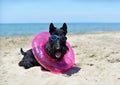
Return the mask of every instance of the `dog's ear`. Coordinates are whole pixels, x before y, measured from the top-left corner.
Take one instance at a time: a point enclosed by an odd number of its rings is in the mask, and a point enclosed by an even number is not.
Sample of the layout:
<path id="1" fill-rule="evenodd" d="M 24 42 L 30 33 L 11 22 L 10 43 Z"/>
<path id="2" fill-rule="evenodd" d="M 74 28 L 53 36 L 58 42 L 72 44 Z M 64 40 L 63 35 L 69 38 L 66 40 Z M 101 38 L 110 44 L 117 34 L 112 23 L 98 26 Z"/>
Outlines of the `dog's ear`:
<path id="1" fill-rule="evenodd" d="M 53 24 L 54 23 L 50 23 L 49 29 L 49 33 L 52 34 L 52 31 L 53 33 L 55 29 L 56 29 Z"/>
<path id="2" fill-rule="evenodd" d="M 22 48 L 20 50 L 22 55 L 26 55 L 26 51 L 25 53 Z"/>
<path id="3" fill-rule="evenodd" d="M 62 29 L 64 31 L 64 35 L 68 34 L 67 33 L 67 26 L 65 22 L 62 27 L 59 29 Z"/>

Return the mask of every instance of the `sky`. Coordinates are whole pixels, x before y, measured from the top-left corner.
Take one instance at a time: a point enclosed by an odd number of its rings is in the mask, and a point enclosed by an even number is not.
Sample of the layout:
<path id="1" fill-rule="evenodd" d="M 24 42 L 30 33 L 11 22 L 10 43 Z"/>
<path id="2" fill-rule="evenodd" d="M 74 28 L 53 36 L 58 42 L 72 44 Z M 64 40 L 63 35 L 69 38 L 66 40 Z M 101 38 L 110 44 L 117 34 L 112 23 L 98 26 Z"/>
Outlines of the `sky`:
<path id="1" fill-rule="evenodd" d="M 120 0 L 0 0 L 0 23 L 36 23 L 53 22 L 61 23 L 64 22 L 120 22 Z"/>

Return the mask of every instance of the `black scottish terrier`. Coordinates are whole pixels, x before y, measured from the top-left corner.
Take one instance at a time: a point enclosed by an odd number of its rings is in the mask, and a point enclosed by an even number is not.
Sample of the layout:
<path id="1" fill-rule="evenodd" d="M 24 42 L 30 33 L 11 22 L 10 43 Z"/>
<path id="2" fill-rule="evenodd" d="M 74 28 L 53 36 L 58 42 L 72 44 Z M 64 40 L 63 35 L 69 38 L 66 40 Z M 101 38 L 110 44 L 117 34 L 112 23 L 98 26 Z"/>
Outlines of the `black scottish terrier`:
<path id="1" fill-rule="evenodd" d="M 68 48 L 66 45 L 67 36 L 66 38 L 67 30 L 67 26 L 65 22 L 62 27 L 59 29 L 58 29 L 55 27 L 54 26 L 52 22 L 49 27 L 49 32 L 51 36 L 49 37 L 48 41 L 45 46 L 44 48 L 47 54 L 52 58 L 57 60 L 61 60 L 69 49 Z M 22 55 L 24 56 L 22 60 L 19 62 L 19 66 L 23 66 L 26 70 L 27 69 L 34 66 L 40 66 L 40 65 L 35 58 L 32 52 L 32 49 L 31 49 L 26 52 L 23 51 L 21 47 L 21 51 L 20 49 Z"/>

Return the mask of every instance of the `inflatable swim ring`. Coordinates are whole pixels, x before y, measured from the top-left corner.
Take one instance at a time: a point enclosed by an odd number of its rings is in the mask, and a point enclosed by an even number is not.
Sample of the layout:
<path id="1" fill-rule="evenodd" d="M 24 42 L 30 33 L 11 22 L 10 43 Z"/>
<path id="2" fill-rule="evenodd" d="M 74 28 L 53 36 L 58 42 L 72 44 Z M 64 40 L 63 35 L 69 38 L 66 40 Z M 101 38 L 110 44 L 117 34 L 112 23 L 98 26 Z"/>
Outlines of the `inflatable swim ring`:
<path id="1" fill-rule="evenodd" d="M 69 51 L 67 51 L 67 52 L 61 60 L 57 60 L 53 59 L 49 56 L 48 55 L 45 51 L 44 48 L 45 44 L 47 43 L 48 39 L 50 36 L 49 32 L 41 32 L 43 33 L 38 33 L 40 34 L 36 35 L 32 42 L 32 50 L 35 57 L 39 64 L 43 66 L 43 67 L 51 72 L 56 73 L 63 73 L 69 70 L 74 64 L 75 59 L 74 57 L 74 53 L 72 49 L 72 48 L 68 42 L 66 42 L 67 47 L 68 45 Z"/>

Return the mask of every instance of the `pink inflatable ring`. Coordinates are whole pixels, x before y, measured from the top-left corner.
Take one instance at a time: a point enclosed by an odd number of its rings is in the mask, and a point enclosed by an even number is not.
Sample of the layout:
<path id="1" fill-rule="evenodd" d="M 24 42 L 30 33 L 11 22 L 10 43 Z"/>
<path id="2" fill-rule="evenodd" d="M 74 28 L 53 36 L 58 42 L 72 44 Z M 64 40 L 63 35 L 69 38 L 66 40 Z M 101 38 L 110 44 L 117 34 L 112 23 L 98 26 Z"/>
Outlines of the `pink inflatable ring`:
<path id="1" fill-rule="evenodd" d="M 53 59 L 49 56 L 48 55 L 45 51 L 44 48 L 45 45 L 48 40 L 48 39 L 50 36 L 51 35 L 47 32 L 43 32 L 39 34 L 33 39 L 32 44 L 32 50 L 34 55 L 36 59 L 39 63 L 41 65 L 46 69 L 50 71 L 50 72 L 57 73 L 64 73 L 70 69 L 72 67 L 73 67 L 75 59 L 74 57 L 74 53 L 72 49 L 72 48 L 68 42 L 66 42 L 67 47 L 68 45 L 69 51 L 67 51 L 67 52 L 61 60 L 57 60 Z"/>

